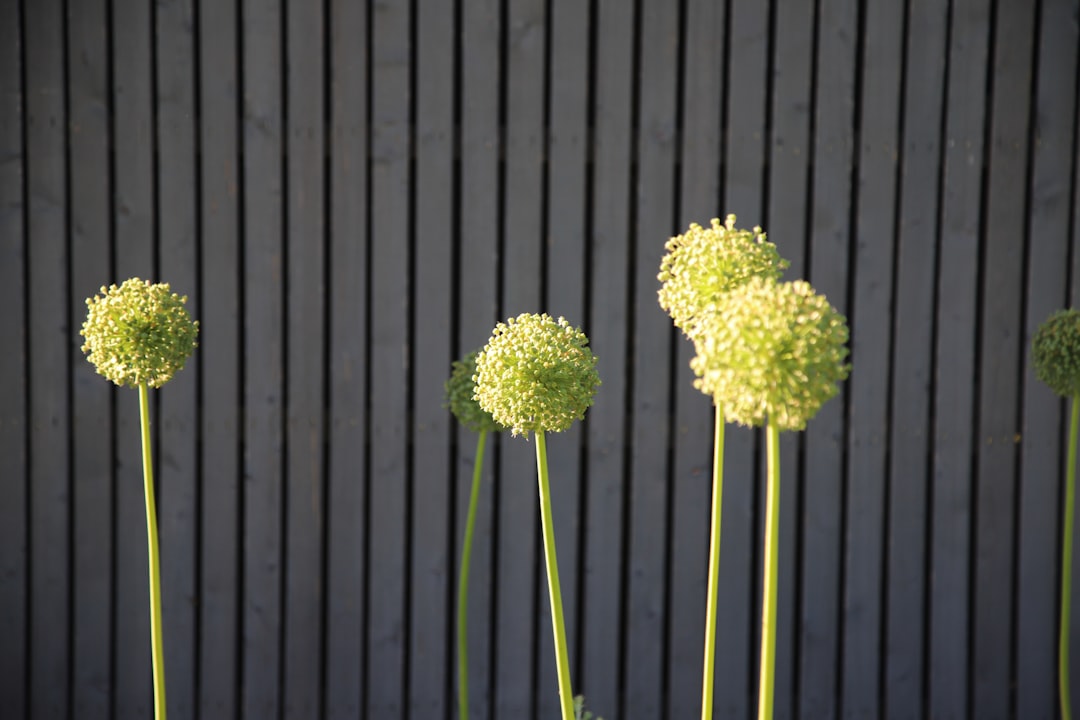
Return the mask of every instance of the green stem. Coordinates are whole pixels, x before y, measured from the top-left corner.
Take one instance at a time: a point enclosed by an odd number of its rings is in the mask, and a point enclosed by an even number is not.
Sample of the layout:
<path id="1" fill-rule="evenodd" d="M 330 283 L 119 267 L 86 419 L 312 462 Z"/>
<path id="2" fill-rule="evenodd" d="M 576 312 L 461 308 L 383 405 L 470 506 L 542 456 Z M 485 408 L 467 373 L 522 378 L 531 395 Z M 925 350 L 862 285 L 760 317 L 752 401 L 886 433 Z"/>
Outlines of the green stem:
<path id="1" fill-rule="evenodd" d="M 759 720 L 772 720 L 773 714 L 777 606 L 780 471 L 779 460 L 779 430 L 770 417 L 766 430 L 767 450 L 767 479 L 764 582 L 763 596 L 761 666 L 759 688 Z"/>
<path id="2" fill-rule="evenodd" d="M 149 422 L 148 391 L 145 382 L 139 384 L 139 392 L 145 503 L 146 507 L 151 630 L 155 717 L 159 720 L 165 720 L 166 716 L 161 599 L 159 554 Z"/>
<path id="3" fill-rule="evenodd" d="M 458 702 L 460 720 L 468 720 L 468 672 L 467 649 L 467 601 L 471 551 L 472 545 L 487 431 L 480 429 L 476 450 L 476 455 L 462 550 L 458 596 L 458 614 L 457 623 L 458 645 L 459 687 Z"/>
<path id="4" fill-rule="evenodd" d="M 1076 465 L 1078 429 L 1080 431 L 1080 395 L 1072 397 L 1069 443 L 1067 459 L 1065 500 L 1062 543 L 1062 575 L 1059 642 L 1059 690 L 1062 715 L 1062 720 L 1071 720 L 1071 713 L 1069 689 L 1069 638 L 1071 591 L 1072 547 L 1074 516 Z"/>
<path id="5" fill-rule="evenodd" d="M 716 402 L 715 411 L 713 479 L 710 532 L 710 547 L 708 567 L 707 598 L 703 671 L 702 720 L 712 719 L 717 615 L 717 600 L 719 580 L 719 565 L 721 534 L 724 436 L 724 417 L 721 405 Z"/>
<path id="6" fill-rule="evenodd" d="M 551 609 L 551 614 L 556 655 L 556 665 L 563 720 L 574 720 L 573 700 L 573 694 L 571 689 L 569 663 L 555 545 L 555 541 L 548 475 L 545 436 L 543 431 L 535 431 L 541 520 Z"/>

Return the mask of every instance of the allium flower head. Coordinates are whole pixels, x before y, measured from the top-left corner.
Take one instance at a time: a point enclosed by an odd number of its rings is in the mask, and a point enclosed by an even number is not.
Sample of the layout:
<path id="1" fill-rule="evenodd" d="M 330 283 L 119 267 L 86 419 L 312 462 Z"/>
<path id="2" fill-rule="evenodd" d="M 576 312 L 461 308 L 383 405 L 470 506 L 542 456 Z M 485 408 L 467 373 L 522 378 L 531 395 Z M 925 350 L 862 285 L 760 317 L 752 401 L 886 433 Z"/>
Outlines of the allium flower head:
<path id="1" fill-rule="evenodd" d="M 600 383 L 596 367 L 597 361 L 588 346 L 588 339 L 580 329 L 574 328 L 563 318 L 555 320 L 546 314 L 522 314 L 496 326 L 490 339 L 476 360 L 475 397 L 482 408 L 490 413 L 497 422 L 511 429 L 513 436 L 530 432 L 565 431 L 576 420 L 582 419 Z"/>
<path id="2" fill-rule="evenodd" d="M 728 293 L 715 309 L 701 318 L 701 331 L 695 339 L 697 354 L 690 363 L 698 377 L 694 385 L 723 407 L 725 418 L 746 425 L 761 425 L 767 416 L 782 430 L 802 430 L 823 404 L 838 392 L 837 383 L 847 378 L 849 367 L 846 363 L 848 331 L 845 319 L 805 281 L 778 283 L 774 280 L 756 277 Z"/>
<path id="3" fill-rule="evenodd" d="M 672 238 L 665 245 L 667 253 L 662 259 L 658 278 L 663 284 L 658 294 L 661 307 L 670 314 L 676 326 L 692 339 L 696 335 L 700 317 L 710 311 L 720 300 L 722 295 L 756 276 L 777 279 L 788 263 L 780 257 L 774 244 L 766 240 L 765 234 L 759 226 L 750 231 L 735 228 L 736 216 L 728 214 L 724 226 L 715 218 L 708 229 L 692 223 L 686 233 Z"/>
<path id="4" fill-rule="evenodd" d="M 469 353 L 460 360 L 453 362 L 451 375 L 445 384 L 447 406 L 462 425 L 474 432 L 488 431 L 497 432 L 503 429 L 486 410 L 481 407 L 474 397 L 477 350 Z"/>
<path id="5" fill-rule="evenodd" d="M 1080 311 L 1073 309 L 1057 311 L 1038 327 L 1032 341 L 1032 352 L 1036 376 L 1057 394 L 1066 397 L 1074 397 L 1080 394 Z"/>
<path id="6" fill-rule="evenodd" d="M 185 306 L 187 299 L 171 292 L 169 284 L 155 284 L 132 277 L 119 286 L 101 287 L 101 295 L 86 299 L 88 314 L 80 332 L 86 341 L 81 348 L 100 374 L 116 384 L 136 388 L 143 382 L 156 389 L 167 382 L 184 364 L 197 345 L 198 323 L 192 321 Z"/>

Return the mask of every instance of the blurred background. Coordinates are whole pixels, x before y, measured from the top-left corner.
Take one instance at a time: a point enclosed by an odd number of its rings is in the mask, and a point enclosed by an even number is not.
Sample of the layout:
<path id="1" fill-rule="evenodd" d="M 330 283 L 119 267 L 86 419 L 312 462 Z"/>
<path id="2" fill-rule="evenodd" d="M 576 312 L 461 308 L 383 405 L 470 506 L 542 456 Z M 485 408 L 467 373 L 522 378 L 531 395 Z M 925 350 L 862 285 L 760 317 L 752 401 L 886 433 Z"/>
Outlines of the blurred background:
<path id="1" fill-rule="evenodd" d="M 589 334 L 603 383 L 584 423 L 548 441 L 574 687 L 606 719 L 696 717 L 699 705 L 712 435 L 712 403 L 692 387 L 691 349 L 656 303 L 657 271 L 669 236 L 735 212 L 739 227 L 763 226 L 791 265 L 785 277 L 807 279 L 849 318 L 853 374 L 804 433 L 784 436 L 777 718 L 1055 718 L 1064 405 L 1033 377 L 1028 346 L 1037 324 L 1080 292 L 1080 186 L 1077 182 L 1078 9 L 1076 0 L 71 0 L 0 0 L 0 306 L 0 706 L 5 718 L 139 718 L 152 714 L 145 536 L 136 393 L 98 378 L 79 350 L 87 296 L 131 276 L 171 283 L 200 322 L 200 346 L 181 374 L 153 396 L 169 713 L 171 718 L 449 718 L 455 716 L 454 602 L 458 562 L 476 441 L 441 405 L 451 361 L 484 344 L 497 320 L 526 311 L 562 315 Z M 488 445 L 469 603 L 472 718 L 555 718 L 557 693 L 540 544 L 533 443 L 505 436 Z M 763 436 L 734 427 L 727 434 L 715 717 L 755 716 L 759 633 Z"/>

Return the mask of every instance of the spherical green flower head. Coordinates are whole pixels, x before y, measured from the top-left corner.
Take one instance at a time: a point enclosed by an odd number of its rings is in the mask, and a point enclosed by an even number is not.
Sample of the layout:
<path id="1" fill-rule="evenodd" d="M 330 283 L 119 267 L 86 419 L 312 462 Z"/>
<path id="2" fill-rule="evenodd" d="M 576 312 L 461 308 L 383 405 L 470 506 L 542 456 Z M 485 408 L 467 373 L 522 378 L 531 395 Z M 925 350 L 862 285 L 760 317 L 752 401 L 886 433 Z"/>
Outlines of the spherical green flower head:
<path id="1" fill-rule="evenodd" d="M 849 367 L 846 363 L 848 331 L 845 319 L 804 281 L 778 283 L 774 280 L 757 277 L 730 292 L 713 311 L 702 317 L 701 331 L 695 340 L 697 355 L 690 363 L 698 377 L 694 384 L 722 407 L 726 419 L 746 425 L 762 425 L 767 415 L 781 430 L 802 430 L 823 404 L 838 392 L 837 383 L 847 378 Z"/>
<path id="2" fill-rule="evenodd" d="M 447 406 L 462 425 L 474 432 L 488 431 L 497 432 L 503 429 L 494 419 L 489 412 L 485 411 L 474 398 L 475 387 L 473 378 L 476 372 L 476 359 L 478 352 L 473 350 L 460 360 L 453 362 L 451 375 L 445 384 Z"/>
<path id="3" fill-rule="evenodd" d="M 532 431 L 564 431 L 581 418 L 591 404 L 599 381 L 595 358 L 588 346 L 588 339 L 581 330 L 571 327 L 565 319 L 554 320 L 548 315 L 522 314 L 496 326 L 489 341 L 476 360 L 475 397 L 482 408 L 490 413 L 498 423 L 510 428 L 514 436 Z"/>
<path id="4" fill-rule="evenodd" d="M 1036 376 L 1057 394 L 1066 397 L 1074 397 L 1080 394 L 1080 311 L 1073 309 L 1057 311 L 1038 327 L 1032 341 L 1032 352 Z"/>
<path id="5" fill-rule="evenodd" d="M 671 238 L 665 246 L 668 252 L 662 259 L 658 278 L 663 284 L 658 294 L 660 306 L 672 316 L 675 325 L 691 338 L 696 335 L 699 317 L 708 312 L 720 300 L 720 296 L 756 276 L 777 279 L 788 263 L 780 257 L 774 244 L 766 240 L 765 234 L 759 226 L 750 231 L 735 229 L 735 215 L 728 215 L 724 226 L 715 218 L 707 230 L 693 223 L 685 234 Z"/>
<path id="6" fill-rule="evenodd" d="M 82 349 L 99 373 L 116 384 L 137 387 L 144 381 L 149 387 L 158 388 L 180 370 L 197 345 L 198 323 L 192 321 L 185 307 L 187 299 L 171 292 L 168 284 L 155 284 L 132 277 L 121 285 L 100 288 L 102 295 L 87 299 L 88 314 L 80 332 L 85 339 Z"/>

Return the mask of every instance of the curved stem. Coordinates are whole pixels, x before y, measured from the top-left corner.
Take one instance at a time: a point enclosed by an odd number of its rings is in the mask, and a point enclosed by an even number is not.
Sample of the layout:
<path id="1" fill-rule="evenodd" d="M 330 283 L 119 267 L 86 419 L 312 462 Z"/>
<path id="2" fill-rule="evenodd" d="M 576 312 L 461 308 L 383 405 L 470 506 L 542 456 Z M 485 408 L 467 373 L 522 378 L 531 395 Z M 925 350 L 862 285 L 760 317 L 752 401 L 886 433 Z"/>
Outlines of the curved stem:
<path id="1" fill-rule="evenodd" d="M 701 714 L 702 720 L 712 719 L 717 615 L 717 599 L 719 580 L 719 565 L 721 534 L 723 475 L 724 429 L 724 414 L 718 402 L 715 407 L 713 478 L 710 532 L 710 545 L 708 569 L 703 675 L 702 707 Z"/>
<path id="2" fill-rule="evenodd" d="M 770 418 L 766 429 L 767 451 L 767 479 L 764 582 L 763 593 L 761 665 L 759 688 L 759 720 L 772 720 L 773 714 L 777 606 L 779 505 L 780 479 L 779 454 L 779 431 Z"/>
<path id="3" fill-rule="evenodd" d="M 571 689 L 569 663 L 558 571 L 548 475 L 545 438 L 543 431 L 535 431 L 541 518 L 546 568 L 548 581 L 560 700 L 563 720 L 574 720 L 573 700 L 573 694 Z"/>
<path id="4" fill-rule="evenodd" d="M 459 581 L 457 630 L 458 644 L 459 691 L 458 696 L 459 716 L 460 720 L 468 720 L 468 672 L 467 649 L 467 604 L 471 551 L 472 545 L 487 431 L 481 430 L 478 437 L 471 490 L 463 542 Z"/>
<path id="5" fill-rule="evenodd" d="M 151 630 L 155 717 L 159 720 L 165 720 L 166 716 L 162 626 L 159 552 L 149 422 L 148 391 L 145 382 L 139 385 L 139 392 L 145 503 L 146 507 Z"/>
<path id="6" fill-rule="evenodd" d="M 1071 720 L 1071 713 L 1069 689 L 1069 639 L 1072 561 L 1072 546 L 1074 519 L 1075 489 L 1077 446 L 1077 436 L 1080 429 L 1080 396 L 1073 396 L 1072 403 L 1066 473 L 1066 484 L 1064 504 L 1064 515 L 1062 535 L 1062 574 L 1059 643 L 1059 690 L 1062 720 Z"/>

